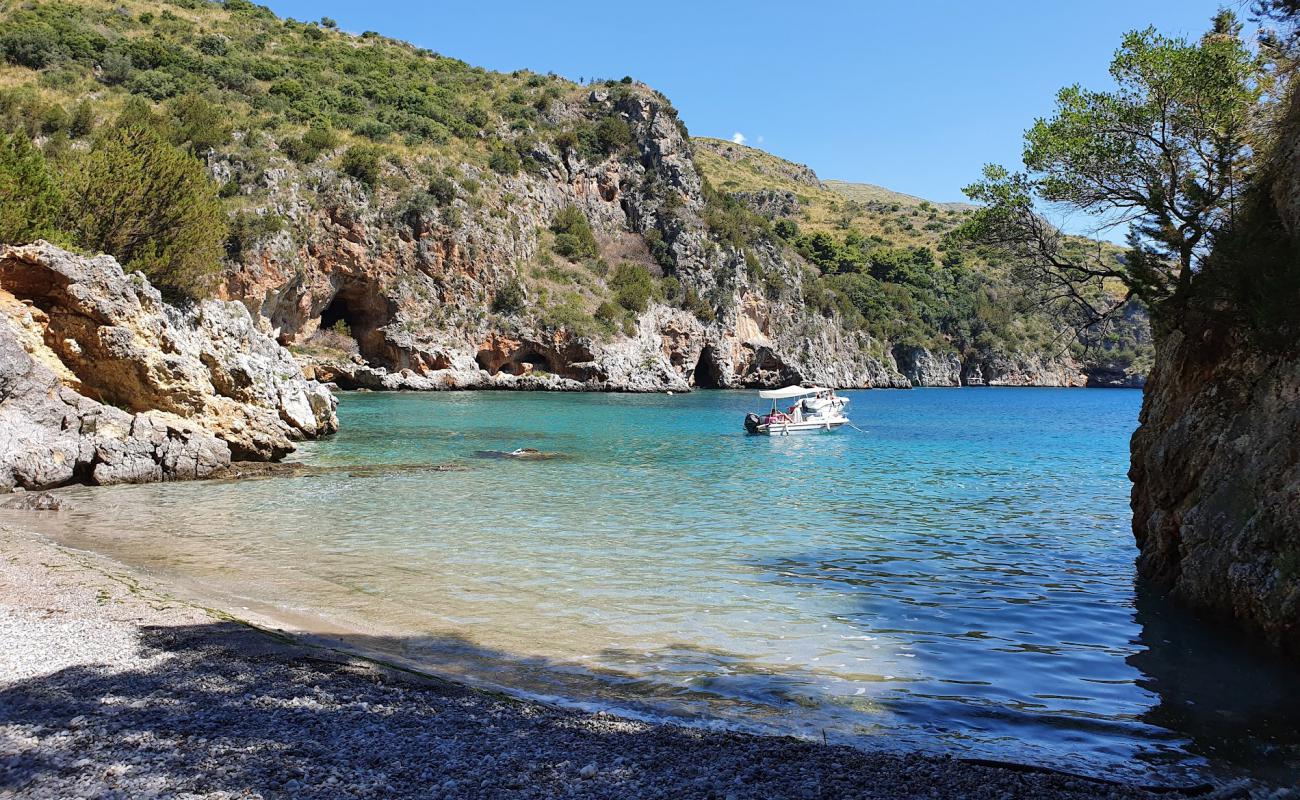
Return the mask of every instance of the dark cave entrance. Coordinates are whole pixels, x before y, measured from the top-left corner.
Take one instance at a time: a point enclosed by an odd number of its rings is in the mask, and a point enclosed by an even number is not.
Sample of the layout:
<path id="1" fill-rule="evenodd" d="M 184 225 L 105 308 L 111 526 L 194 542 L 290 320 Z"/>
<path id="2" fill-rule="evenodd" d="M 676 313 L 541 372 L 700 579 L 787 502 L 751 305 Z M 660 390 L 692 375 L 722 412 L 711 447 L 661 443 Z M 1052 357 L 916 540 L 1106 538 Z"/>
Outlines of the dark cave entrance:
<path id="1" fill-rule="evenodd" d="M 544 355 L 537 353 L 531 353 L 519 359 L 519 363 L 521 367 L 515 374 L 521 374 L 527 371 L 524 367 L 531 368 L 532 371 L 537 371 L 551 373 L 555 371 L 552 366 L 550 360 Z"/>
<path id="2" fill-rule="evenodd" d="M 336 296 L 321 312 L 319 328 L 323 330 L 335 330 L 340 322 L 347 327 L 347 335 L 355 337 L 355 319 L 347 302 L 342 296 Z"/>
<path id="3" fill-rule="evenodd" d="M 702 350 L 694 370 L 692 383 L 696 388 L 707 389 L 716 389 L 722 387 L 714 349 L 712 345 L 707 345 Z"/>

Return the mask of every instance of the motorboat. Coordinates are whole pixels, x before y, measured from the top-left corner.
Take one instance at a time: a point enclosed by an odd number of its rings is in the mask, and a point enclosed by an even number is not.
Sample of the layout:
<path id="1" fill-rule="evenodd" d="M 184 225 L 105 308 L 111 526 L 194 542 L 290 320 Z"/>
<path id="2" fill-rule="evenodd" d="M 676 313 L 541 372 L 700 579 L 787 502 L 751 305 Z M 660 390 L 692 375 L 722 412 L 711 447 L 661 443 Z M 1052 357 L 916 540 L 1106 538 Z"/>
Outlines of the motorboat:
<path id="1" fill-rule="evenodd" d="M 760 391 L 759 398 L 772 400 L 772 408 L 767 414 L 749 413 L 743 423 L 748 434 L 776 436 L 796 434 L 833 432 L 843 426 L 851 424 L 844 412 L 849 400 L 835 394 L 833 389 L 817 386 L 806 387 L 797 385 L 777 389 Z M 783 410 L 780 405 L 782 400 L 792 400 L 792 404 Z"/>

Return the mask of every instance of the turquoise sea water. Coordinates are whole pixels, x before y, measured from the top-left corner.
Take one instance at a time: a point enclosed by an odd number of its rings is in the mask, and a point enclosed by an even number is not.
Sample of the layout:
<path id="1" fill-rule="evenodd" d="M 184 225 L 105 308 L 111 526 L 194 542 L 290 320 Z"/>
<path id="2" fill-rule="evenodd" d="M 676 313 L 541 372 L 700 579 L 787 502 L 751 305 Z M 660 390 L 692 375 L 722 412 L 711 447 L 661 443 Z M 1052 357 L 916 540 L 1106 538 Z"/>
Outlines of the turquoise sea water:
<path id="1" fill-rule="evenodd" d="M 1300 772 L 1300 699 L 1293 671 L 1163 605 L 1135 584 L 1126 473 L 1128 444 L 1141 400 L 1136 391 L 969 389 L 851 392 L 850 417 L 866 431 L 788 438 L 746 437 L 740 420 L 760 403 L 753 392 L 701 392 L 681 396 L 484 393 L 343 395 L 339 436 L 306 446 L 303 459 L 324 471 L 295 478 L 69 490 L 73 510 L 59 513 L 58 538 L 179 580 L 230 603 L 271 611 L 360 647 L 392 654 L 448 675 L 594 708 L 898 749 L 1020 761 L 1155 783 L 1184 783 L 1211 775 L 1250 774 L 1288 782 Z M 523 446 L 558 454 L 554 459 L 529 461 L 486 457 Z"/>

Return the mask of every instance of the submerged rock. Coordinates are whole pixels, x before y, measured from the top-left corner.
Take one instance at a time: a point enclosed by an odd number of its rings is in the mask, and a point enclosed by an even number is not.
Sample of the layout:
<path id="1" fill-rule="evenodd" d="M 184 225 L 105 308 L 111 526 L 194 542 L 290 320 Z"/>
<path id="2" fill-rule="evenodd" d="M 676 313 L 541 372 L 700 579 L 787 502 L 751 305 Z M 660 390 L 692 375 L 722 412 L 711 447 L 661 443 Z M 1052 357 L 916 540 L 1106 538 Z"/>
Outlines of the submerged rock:
<path id="1" fill-rule="evenodd" d="M 15 495 L 12 499 L 0 504 L 0 508 L 15 510 L 46 511 L 59 510 L 64 506 L 59 497 L 49 492 L 23 492 Z"/>
<path id="2" fill-rule="evenodd" d="M 101 484 L 203 478 L 229 465 L 232 458 L 275 461 L 294 449 L 293 441 L 327 434 L 337 430 L 336 400 L 320 383 L 305 380 L 290 354 L 258 329 L 243 304 L 208 299 L 183 309 L 168 304 L 139 272 L 127 276 L 111 256 L 80 257 L 43 242 L 0 248 L 0 489 L 51 487 L 76 481 Z"/>
<path id="3" fill-rule="evenodd" d="M 520 448 L 513 451 L 480 450 L 475 452 L 475 457 L 489 459 L 547 460 L 561 458 L 563 454 L 551 452 L 545 452 L 532 448 Z"/>

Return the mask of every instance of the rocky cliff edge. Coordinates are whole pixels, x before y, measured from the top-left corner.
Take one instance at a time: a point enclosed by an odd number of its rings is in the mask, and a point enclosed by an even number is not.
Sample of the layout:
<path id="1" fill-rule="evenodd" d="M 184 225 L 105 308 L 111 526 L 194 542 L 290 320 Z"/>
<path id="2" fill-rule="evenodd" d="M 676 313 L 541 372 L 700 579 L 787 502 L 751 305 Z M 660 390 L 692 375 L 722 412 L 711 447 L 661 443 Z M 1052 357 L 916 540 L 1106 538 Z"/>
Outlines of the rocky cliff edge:
<path id="1" fill-rule="evenodd" d="M 0 490 L 52 487 L 77 481 L 102 484 L 209 477 L 233 460 L 277 460 L 294 449 L 296 441 L 336 431 L 335 399 L 323 385 L 305 379 L 291 355 L 258 329 L 243 304 L 210 300 L 184 308 L 169 305 L 139 272 L 127 275 L 111 256 L 81 257 L 44 242 L 23 246 L 0 246 Z"/>

